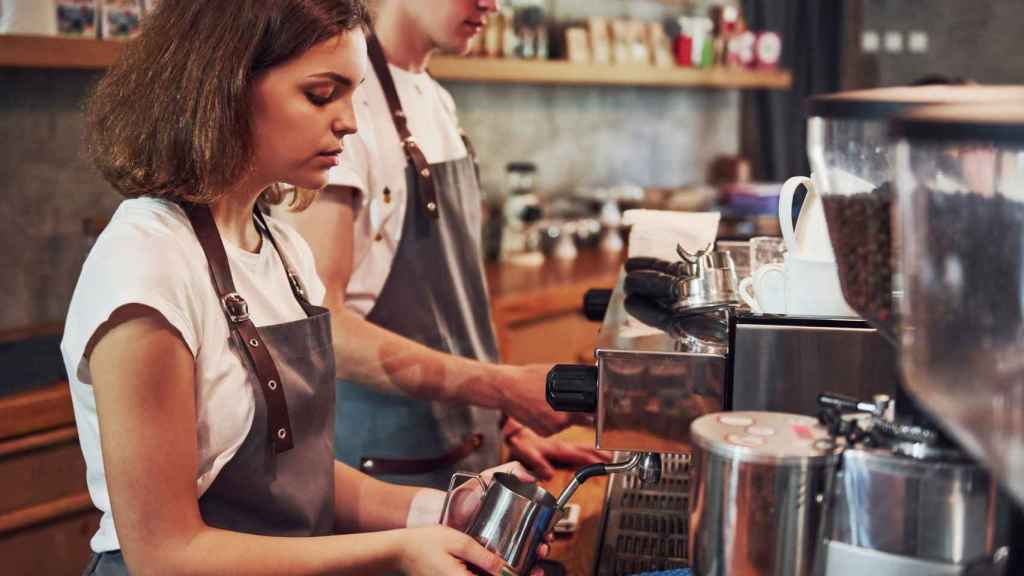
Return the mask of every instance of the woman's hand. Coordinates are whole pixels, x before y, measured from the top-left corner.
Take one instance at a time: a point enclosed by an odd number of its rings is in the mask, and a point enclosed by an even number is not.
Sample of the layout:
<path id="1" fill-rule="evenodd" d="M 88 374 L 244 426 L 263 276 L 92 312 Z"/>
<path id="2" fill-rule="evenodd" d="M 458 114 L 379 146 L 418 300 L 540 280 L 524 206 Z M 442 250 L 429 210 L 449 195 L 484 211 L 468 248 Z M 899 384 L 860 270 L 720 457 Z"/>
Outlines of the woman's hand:
<path id="1" fill-rule="evenodd" d="M 399 556 L 399 571 L 408 576 L 435 576 L 439 574 L 462 576 L 473 576 L 465 564 L 469 564 L 490 574 L 499 575 L 505 564 L 500 557 L 486 549 L 466 534 L 445 526 L 432 526 L 403 530 L 402 547 Z M 403 533 L 408 531 L 408 537 Z"/>

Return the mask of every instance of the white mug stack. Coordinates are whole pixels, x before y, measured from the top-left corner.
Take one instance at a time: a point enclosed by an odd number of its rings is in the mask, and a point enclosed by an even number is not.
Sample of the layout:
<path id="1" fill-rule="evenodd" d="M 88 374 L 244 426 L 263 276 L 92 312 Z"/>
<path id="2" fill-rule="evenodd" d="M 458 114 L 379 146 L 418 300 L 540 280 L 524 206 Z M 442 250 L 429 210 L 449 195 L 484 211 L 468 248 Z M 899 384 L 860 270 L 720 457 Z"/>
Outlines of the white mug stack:
<path id="1" fill-rule="evenodd" d="M 761 313 L 811 316 L 854 317 L 858 316 L 847 304 L 842 294 L 835 257 L 832 248 L 822 202 L 815 185 L 816 175 L 809 177 L 793 177 L 785 182 L 780 193 L 779 218 L 786 249 L 783 263 L 771 263 L 760 266 L 750 278 L 744 279 L 739 290 L 741 297 L 754 312 Z M 793 195 L 802 185 L 807 191 L 795 228 L 792 219 Z"/>

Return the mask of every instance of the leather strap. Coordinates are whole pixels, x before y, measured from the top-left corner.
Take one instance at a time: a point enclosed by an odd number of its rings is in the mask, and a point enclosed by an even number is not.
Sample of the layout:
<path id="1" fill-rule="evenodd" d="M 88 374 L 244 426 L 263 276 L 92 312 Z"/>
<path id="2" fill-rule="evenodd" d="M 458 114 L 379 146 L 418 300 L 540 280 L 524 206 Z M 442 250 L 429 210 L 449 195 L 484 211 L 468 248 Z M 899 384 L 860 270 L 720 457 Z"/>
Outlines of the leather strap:
<path id="1" fill-rule="evenodd" d="M 421 195 L 421 202 L 428 216 L 435 219 L 439 217 L 436 192 L 429 164 L 408 127 L 407 119 L 401 104 L 383 49 L 375 35 L 367 37 L 368 56 L 380 82 L 396 129 L 402 142 L 403 149 L 407 157 L 414 165 Z"/>
<path id="2" fill-rule="evenodd" d="M 235 289 L 225 249 L 209 207 L 192 204 L 182 204 L 208 261 L 215 289 L 224 309 L 231 330 L 236 335 L 250 360 L 267 406 L 268 431 L 276 454 L 293 448 L 292 431 L 285 394 L 277 367 L 257 329 L 249 317 L 246 302 Z M 257 210 L 257 218 L 265 228 L 265 223 Z M 276 242 L 269 236 L 276 249 Z M 293 291 L 298 296 L 293 283 Z M 302 305 L 303 297 L 298 300 Z M 289 271 L 290 279 L 293 274 Z"/>
<path id="3" fill-rule="evenodd" d="M 460 444 L 447 453 L 435 458 L 415 460 L 393 459 L 362 457 L 360 461 L 360 470 L 367 474 L 374 475 L 407 475 L 426 474 L 438 470 L 450 468 L 483 446 L 484 442 L 484 435 L 477 433 L 469 436 Z"/>
<path id="4" fill-rule="evenodd" d="M 308 317 L 314 317 L 317 313 L 317 309 L 309 302 L 308 297 L 299 277 L 295 272 L 285 254 L 280 247 L 266 222 L 264 215 L 257 206 L 254 210 L 255 221 L 259 230 L 268 238 L 278 254 L 286 271 L 290 286 L 296 299 Z"/>

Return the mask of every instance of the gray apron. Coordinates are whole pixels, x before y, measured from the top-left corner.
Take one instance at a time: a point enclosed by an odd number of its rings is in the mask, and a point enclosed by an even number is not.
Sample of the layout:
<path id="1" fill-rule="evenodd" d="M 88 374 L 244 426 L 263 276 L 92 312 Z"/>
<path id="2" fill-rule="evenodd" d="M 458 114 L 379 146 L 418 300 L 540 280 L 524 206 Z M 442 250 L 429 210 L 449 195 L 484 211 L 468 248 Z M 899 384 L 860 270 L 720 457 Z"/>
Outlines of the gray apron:
<path id="1" fill-rule="evenodd" d="M 401 238 L 386 282 L 366 320 L 443 353 L 490 362 L 497 362 L 498 356 L 481 251 L 481 198 L 473 149 L 467 139 L 468 158 L 428 165 L 416 146 L 404 146 L 410 161 L 406 169 L 407 199 Z M 478 471 L 499 464 L 499 412 L 458 404 L 445 404 L 380 393 L 355 383 L 338 381 L 334 448 L 338 459 L 388 482 L 446 488 L 452 473 L 457 470 Z M 410 139 L 386 63 L 373 36 L 368 43 L 371 58 L 389 100 L 400 136 L 407 144 Z"/>
<path id="2" fill-rule="evenodd" d="M 207 525 L 227 530 L 259 535 L 299 537 L 328 535 L 334 532 L 334 466 L 333 449 L 334 361 L 329 314 L 325 308 L 310 304 L 283 254 L 277 250 L 289 275 L 294 294 L 309 317 L 287 323 L 260 327 L 256 334 L 232 330 L 236 346 L 243 350 L 253 338 L 268 352 L 273 364 L 275 383 L 272 390 L 260 387 L 270 370 L 247 354 L 252 375 L 261 390 L 254 394 L 255 410 L 251 427 L 237 453 L 224 467 L 199 501 L 200 514 Z M 210 263 L 216 286 L 218 275 L 229 282 L 230 274 L 218 234 L 215 247 L 208 246 L 217 231 L 206 208 L 193 208 L 187 211 Z M 127 575 L 128 571 L 120 551 L 94 555 L 83 574 L 102 576 Z M 290 430 L 291 448 L 279 444 L 281 430 Z M 260 215 L 257 215 L 263 234 L 278 248 Z M 286 414 L 274 414 L 277 405 L 285 408 Z M 271 394 L 282 393 L 283 401 Z M 226 305 L 229 317 L 234 310 Z"/>

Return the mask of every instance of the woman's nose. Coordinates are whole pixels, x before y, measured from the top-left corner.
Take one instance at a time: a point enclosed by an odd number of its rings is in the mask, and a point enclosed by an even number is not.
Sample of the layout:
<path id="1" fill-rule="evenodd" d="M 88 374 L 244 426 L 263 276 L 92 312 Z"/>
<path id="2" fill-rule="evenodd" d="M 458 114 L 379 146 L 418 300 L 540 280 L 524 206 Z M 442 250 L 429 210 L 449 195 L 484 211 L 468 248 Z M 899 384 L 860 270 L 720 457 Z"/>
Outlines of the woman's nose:
<path id="1" fill-rule="evenodd" d="M 331 129 L 335 136 L 340 139 L 347 135 L 356 133 L 358 129 L 357 121 L 353 110 L 349 107 L 346 112 L 340 115 L 333 120 L 331 125 Z"/>

